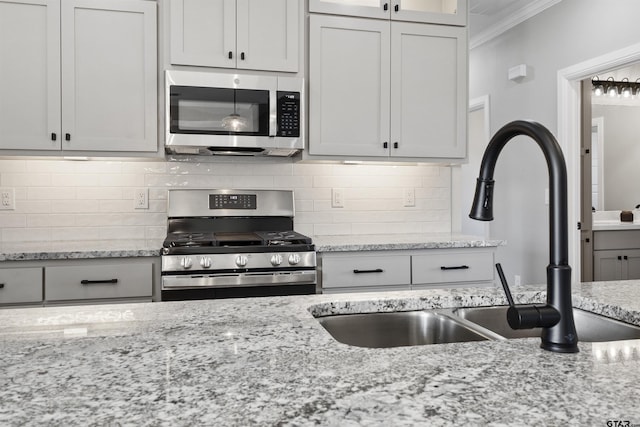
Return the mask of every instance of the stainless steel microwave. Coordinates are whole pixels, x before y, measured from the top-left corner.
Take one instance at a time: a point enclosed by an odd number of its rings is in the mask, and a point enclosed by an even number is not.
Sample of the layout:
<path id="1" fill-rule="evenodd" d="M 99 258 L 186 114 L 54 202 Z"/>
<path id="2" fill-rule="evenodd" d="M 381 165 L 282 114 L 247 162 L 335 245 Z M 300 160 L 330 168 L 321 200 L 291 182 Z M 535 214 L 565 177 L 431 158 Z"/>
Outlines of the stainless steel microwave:
<path id="1" fill-rule="evenodd" d="M 168 154 L 187 155 L 253 155 L 292 156 L 304 148 L 304 79 L 292 77 L 229 74 L 169 70 L 165 76 L 165 150 Z"/>

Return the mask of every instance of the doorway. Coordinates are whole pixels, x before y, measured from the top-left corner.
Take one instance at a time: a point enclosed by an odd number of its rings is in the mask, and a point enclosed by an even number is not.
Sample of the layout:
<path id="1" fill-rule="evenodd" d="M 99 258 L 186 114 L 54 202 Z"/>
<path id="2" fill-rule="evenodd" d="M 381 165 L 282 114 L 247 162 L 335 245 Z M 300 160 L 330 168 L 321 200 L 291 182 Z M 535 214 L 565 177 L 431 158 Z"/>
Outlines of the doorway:
<path id="1" fill-rule="evenodd" d="M 579 224 L 581 217 L 581 163 L 582 149 L 581 136 L 583 132 L 581 113 L 582 98 L 581 81 L 610 70 L 624 67 L 640 61 L 640 43 L 630 46 L 580 63 L 558 71 L 558 138 L 567 157 L 567 164 L 569 187 L 569 224 Z M 582 257 L 581 247 L 585 242 L 580 230 L 576 227 L 570 227 L 570 235 L 569 248 L 571 265 L 581 265 Z M 575 269 L 574 282 L 582 282 L 582 275 L 580 269 Z M 590 136 L 591 123 L 589 121 L 588 126 Z"/>

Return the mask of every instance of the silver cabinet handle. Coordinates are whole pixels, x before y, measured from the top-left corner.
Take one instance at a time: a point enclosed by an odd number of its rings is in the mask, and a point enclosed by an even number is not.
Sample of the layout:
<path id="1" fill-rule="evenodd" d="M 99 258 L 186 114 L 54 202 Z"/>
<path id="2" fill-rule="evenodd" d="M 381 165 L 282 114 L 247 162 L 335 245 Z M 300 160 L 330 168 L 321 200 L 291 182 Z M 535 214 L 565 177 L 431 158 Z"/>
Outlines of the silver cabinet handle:
<path id="1" fill-rule="evenodd" d="M 440 266 L 441 270 L 456 270 L 469 269 L 470 267 L 466 265 L 462 265 L 460 266 Z"/>

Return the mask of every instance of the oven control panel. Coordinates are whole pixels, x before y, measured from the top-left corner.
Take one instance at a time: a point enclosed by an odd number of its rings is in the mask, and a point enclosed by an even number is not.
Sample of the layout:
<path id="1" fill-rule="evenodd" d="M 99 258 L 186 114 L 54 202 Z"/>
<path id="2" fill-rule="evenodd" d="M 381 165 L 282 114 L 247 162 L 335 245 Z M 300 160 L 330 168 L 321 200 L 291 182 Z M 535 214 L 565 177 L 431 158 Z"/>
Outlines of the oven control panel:
<path id="1" fill-rule="evenodd" d="M 257 196 L 254 194 L 209 194 L 209 209 L 256 209 L 257 201 Z"/>

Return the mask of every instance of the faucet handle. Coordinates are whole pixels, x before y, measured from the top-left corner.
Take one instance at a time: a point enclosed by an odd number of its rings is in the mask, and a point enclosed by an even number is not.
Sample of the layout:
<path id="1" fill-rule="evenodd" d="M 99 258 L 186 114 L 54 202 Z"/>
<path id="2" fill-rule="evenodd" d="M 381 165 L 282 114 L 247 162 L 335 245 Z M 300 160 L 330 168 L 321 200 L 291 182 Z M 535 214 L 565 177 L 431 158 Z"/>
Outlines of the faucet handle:
<path id="1" fill-rule="evenodd" d="M 496 263 L 496 269 L 498 273 L 502 286 L 506 296 L 506 298 L 510 307 L 514 307 L 515 305 L 513 298 L 508 285 L 507 281 L 500 263 Z"/>
<path id="2" fill-rule="evenodd" d="M 509 326 L 513 329 L 530 329 L 540 327 L 549 327 L 553 326 L 559 322 L 561 317 L 560 313 L 553 307 L 549 305 L 540 306 L 538 305 L 516 305 L 511 293 L 505 276 L 500 263 L 496 263 L 496 268 L 509 305 L 507 312 L 507 319 Z"/>

